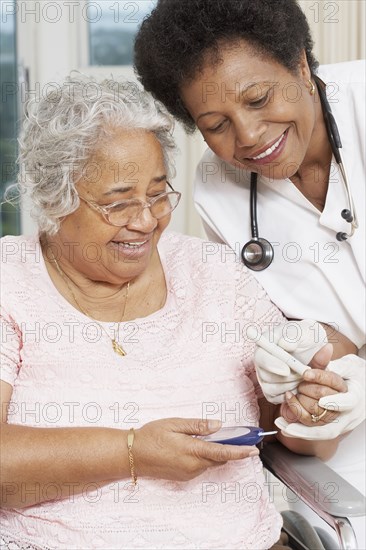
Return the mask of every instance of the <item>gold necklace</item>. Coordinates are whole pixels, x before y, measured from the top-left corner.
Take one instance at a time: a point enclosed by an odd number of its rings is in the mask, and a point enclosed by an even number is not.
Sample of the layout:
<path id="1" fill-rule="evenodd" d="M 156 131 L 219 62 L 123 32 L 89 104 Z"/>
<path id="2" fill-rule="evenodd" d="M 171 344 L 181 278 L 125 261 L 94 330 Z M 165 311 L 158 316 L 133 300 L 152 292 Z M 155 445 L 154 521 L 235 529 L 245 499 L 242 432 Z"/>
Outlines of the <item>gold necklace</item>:
<path id="1" fill-rule="evenodd" d="M 51 253 L 52 259 L 56 267 L 58 272 L 67 285 L 68 289 L 74 300 L 79 310 L 86 316 L 93 319 L 100 327 L 108 337 L 111 341 L 114 352 L 122 356 L 126 356 L 126 352 L 119 343 L 115 339 L 110 337 L 108 333 L 101 323 L 100 323 L 94 318 L 81 306 L 76 297 L 74 292 L 70 285 L 68 280 L 69 278 L 64 272 L 61 268 L 53 252 L 51 247 L 48 247 Z M 124 317 L 127 304 L 129 291 L 130 287 L 130 280 L 127 284 L 125 300 L 121 318 L 120 323 L 122 322 Z"/>

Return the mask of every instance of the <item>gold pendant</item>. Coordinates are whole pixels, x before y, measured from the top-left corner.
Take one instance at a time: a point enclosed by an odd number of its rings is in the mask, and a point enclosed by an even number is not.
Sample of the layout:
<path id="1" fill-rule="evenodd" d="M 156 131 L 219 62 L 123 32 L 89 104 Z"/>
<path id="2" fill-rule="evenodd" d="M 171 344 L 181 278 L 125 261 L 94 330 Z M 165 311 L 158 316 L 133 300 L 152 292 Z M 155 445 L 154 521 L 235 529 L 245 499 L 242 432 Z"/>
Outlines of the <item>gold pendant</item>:
<path id="1" fill-rule="evenodd" d="M 115 339 L 113 339 L 112 342 L 112 344 L 114 352 L 122 356 L 126 356 L 126 353 L 122 347 L 117 343 Z"/>

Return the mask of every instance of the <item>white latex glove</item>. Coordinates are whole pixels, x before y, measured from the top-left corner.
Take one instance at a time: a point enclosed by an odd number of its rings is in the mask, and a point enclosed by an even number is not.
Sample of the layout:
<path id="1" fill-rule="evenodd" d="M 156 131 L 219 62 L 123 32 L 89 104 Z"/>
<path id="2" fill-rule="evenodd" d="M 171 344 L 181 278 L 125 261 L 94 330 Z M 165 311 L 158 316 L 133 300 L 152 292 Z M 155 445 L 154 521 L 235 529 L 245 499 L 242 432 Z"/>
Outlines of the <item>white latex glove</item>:
<path id="1" fill-rule="evenodd" d="M 303 320 L 301 321 L 290 321 L 266 330 L 261 334 L 268 340 L 278 345 L 288 352 L 305 365 L 309 363 L 313 357 L 328 341 L 326 333 L 323 327 L 317 322 L 313 320 Z M 266 399 L 272 403 L 278 404 L 285 402 L 285 394 L 287 390 L 297 394 L 297 387 L 302 378 L 299 374 L 290 370 L 290 368 L 282 361 L 274 357 L 270 353 L 258 347 L 255 352 L 254 360 L 257 377 Z"/>
<path id="2" fill-rule="evenodd" d="M 320 425 L 306 426 L 298 422 L 289 424 L 283 417 L 278 417 L 275 421 L 276 426 L 280 429 L 283 435 L 290 437 L 300 438 L 308 440 L 328 440 L 333 439 L 344 433 L 350 431 L 360 424 L 365 418 L 366 365 L 365 360 L 355 355 L 348 355 L 330 362 L 325 370 L 329 370 L 338 374 L 346 381 L 348 391 L 344 393 L 339 393 L 319 399 L 319 406 L 328 410 L 341 412 L 331 423 Z"/>

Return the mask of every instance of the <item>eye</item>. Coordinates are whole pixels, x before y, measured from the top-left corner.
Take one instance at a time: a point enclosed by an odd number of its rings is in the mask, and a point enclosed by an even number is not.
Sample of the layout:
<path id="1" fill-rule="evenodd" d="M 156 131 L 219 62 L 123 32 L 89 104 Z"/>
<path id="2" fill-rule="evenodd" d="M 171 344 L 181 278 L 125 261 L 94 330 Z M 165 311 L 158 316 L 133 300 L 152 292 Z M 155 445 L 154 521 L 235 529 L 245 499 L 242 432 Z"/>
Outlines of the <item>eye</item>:
<path id="1" fill-rule="evenodd" d="M 116 212 L 120 212 L 125 210 L 126 209 L 131 205 L 130 201 L 125 201 L 127 202 L 121 202 L 114 205 L 110 208 L 110 213 Z"/>
<path id="2" fill-rule="evenodd" d="M 211 128 L 208 128 L 207 131 L 211 133 L 219 133 L 224 130 L 227 122 L 227 120 L 224 120 L 219 124 Z"/>
<path id="3" fill-rule="evenodd" d="M 161 195 L 167 192 L 167 190 L 165 189 L 162 190 L 153 192 L 153 193 L 147 195 L 148 200 L 149 199 L 153 199 L 160 196 Z"/>
<path id="4" fill-rule="evenodd" d="M 270 92 L 270 90 L 268 90 L 266 94 L 260 98 L 256 100 L 250 102 L 249 104 L 251 107 L 258 108 L 263 106 L 266 105 L 267 102 L 269 98 Z"/>

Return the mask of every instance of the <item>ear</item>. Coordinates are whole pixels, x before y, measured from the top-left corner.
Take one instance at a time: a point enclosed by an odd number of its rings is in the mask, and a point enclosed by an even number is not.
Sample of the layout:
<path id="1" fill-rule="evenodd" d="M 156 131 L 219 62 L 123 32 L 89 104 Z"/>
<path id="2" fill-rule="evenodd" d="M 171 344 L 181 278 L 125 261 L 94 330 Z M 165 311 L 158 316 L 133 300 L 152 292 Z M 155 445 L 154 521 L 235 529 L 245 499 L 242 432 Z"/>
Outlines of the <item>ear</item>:
<path id="1" fill-rule="evenodd" d="M 305 49 L 303 49 L 300 56 L 299 67 L 298 65 L 300 77 L 301 76 L 307 83 L 311 76 L 311 71 L 308 64 L 306 53 Z"/>

